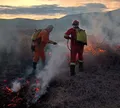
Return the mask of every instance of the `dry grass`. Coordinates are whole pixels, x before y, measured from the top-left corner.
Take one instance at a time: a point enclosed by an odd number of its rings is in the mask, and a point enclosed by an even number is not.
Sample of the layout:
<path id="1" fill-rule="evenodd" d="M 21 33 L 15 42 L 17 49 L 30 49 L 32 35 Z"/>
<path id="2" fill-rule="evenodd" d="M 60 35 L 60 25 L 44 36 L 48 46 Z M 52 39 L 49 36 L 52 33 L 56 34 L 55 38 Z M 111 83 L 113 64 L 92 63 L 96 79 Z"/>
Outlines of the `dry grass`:
<path id="1" fill-rule="evenodd" d="M 37 104 L 32 106 L 32 108 L 82 108 L 119 108 L 120 106 L 120 80 L 119 82 L 120 76 L 120 71 L 119 73 L 120 67 L 119 68 L 120 62 L 120 57 L 119 52 L 117 52 L 111 49 L 107 49 L 105 53 L 100 54 L 96 56 L 92 55 L 85 55 L 85 71 L 83 72 L 77 72 L 76 70 L 76 76 L 72 77 L 69 76 L 69 72 L 66 72 L 65 74 L 58 77 L 50 84 L 50 87 L 47 94 L 42 97 L 38 102 Z M 7 54 L 6 52 L 2 53 L 1 53 L 4 59 L 4 55 L 5 56 L 7 62 L 2 62 L 6 60 L 5 59 L 1 60 L 1 64 L 2 66 L 1 70 L 2 74 L 6 69 L 8 71 L 9 64 L 16 64 L 12 68 L 11 66 L 13 65 L 10 65 L 11 69 L 9 71 L 11 75 L 16 75 L 16 70 L 20 71 L 22 63 L 25 63 L 25 68 L 30 64 L 28 63 L 27 65 L 27 61 L 31 60 L 31 55 L 29 51 L 29 46 L 26 41 L 21 41 L 26 43 L 23 43 L 21 45 L 20 55 L 19 56 L 15 56 L 20 62 L 21 60 L 21 64 L 17 64 L 17 62 L 15 61 L 10 62 L 13 57 L 14 59 L 14 53 L 8 54 L 8 58 L 6 58 L 5 54 Z M 6 102 L 5 101 L 4 98 L 2 98 L 2 103 Z M 1 91 L 1 97 L 5 96 Z M 26 54 L 27 56 L 28 54 L 27 58 L 24 58 Z M 7 68 L 4 67 L 7 65 Z M 6 77 L 8 77 L 7 74 Z M 24 107 L 26 106 L 21 106 Z"/>

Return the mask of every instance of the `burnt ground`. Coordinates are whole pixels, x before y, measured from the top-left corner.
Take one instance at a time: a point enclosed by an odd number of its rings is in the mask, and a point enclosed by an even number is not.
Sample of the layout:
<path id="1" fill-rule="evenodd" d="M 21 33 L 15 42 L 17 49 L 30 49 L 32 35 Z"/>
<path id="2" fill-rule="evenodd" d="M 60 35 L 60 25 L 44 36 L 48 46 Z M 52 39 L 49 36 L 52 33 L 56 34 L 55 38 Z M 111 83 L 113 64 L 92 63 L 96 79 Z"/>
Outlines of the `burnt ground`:
<path id="1" fill-rule="evenodd" d="M 78 72 L 76 68 L 76 76 L 70 77 L 69 75 L 69 71 L 67 71 L 63 74 L 61 74 L 57 77 L 51 82 L 47 93 L 41 98 L 40 98 L 36 104 L 31 106 L 31 108 L 120 108 L 120 57 L 118 53 L 111 51 L 106 53 L 95 56 L 96 55 L 86 55 L 85 58 L 85 71 L 83 72 Z M 11 94 L 13 95 L 6 94 L 2 88 L 6 83 L 4 80 L 5 76 L 9 80 L 14 79 L 14 76 L 18 76 L 18 73 L 15 73 L 20 71 L 20 66 L 15 64 L 12 68 L 10 64 L 4 69 L 1 71 L 6 71 L 4 76 L 1 75 L 1 82 L 0 103 L 1 107 L 0 108 L 5 108 L 9 107 L 4 104 L 8 104 L 12 97 L 18 95 L 16 94 Z M 26 100 L 22 100 L 21 103 L 15 108 L 26 108 L 25 101 Z M 21 98 L 24 97 L 24 93 L 26 92 L 25 90 L 21 96 Z"/>

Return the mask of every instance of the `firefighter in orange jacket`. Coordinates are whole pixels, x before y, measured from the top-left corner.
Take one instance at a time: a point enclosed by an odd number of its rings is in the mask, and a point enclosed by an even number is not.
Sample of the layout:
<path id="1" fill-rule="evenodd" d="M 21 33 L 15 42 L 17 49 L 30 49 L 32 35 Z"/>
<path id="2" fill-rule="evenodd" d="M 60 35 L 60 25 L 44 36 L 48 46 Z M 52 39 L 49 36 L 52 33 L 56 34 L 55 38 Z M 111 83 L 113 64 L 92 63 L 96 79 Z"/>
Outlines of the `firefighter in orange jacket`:
<path id="1" fill-rule="evenodd" d="M 71 52 L 69 53 L 71 53 L 70 68 L 70 72 L 71 76 L 75 75 L 75 70 L 76 60 L 76 56 L 78 53 L 78 58 L 79 60 L 78 59 L 79 65 L 79 71 L 83 71 L 83 57 L 84 45 L 87 45 L 87 42 L 83 43 L 85 42 L 81 42 L 78 44 L 75 39 L 76 39 L 76 34 L 77 36 L 76 31 L 77 29 L 81 29 L 79 27 L 79 21 L 75 20 L 74 20 L 72 24 L 73 27 L 67 30 L 67 31 L 64 36 L 65 39 L 70 39 L 71 41 Z"/>
<path id="2" fill-rule="evenodd" d="M 46 61 L 45 52 L 44 50 L 46 46 L 48 43 L 56 45 L 57 43 L 53 41 L 49 40 L 49 36 L 51 31 L 53 30 L 53 26 L 52 25 L 48 25 L 48 27 L 42 30 L 39 34 L 34 42 L 34 46 L 33 50 L 34 48 L 33 62 L 33 68 L 35 71 L 36 67 L 37 63 L 38 63 L 39 59 L 41 59 L 43 67 L 45 66 L 45 59 Z"/>

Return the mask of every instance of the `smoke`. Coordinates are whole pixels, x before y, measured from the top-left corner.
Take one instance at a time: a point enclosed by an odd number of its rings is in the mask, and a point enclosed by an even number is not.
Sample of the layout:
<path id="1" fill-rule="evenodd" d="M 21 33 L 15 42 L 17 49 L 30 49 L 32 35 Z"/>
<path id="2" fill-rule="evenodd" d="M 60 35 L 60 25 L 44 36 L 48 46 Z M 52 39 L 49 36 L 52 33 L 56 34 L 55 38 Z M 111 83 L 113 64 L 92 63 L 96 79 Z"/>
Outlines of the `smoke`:
<path id="1" fill-rule="evenodd" d="M 5 22 L 1 20 L 0 21 L 0 25 L 2 25 L 0 30 L 0 73 L 2 77 L 3 78 L 8 80 L 15 79 L 15 77 L 19 77 L 17 76 L 22 73 L 23 71 L 24 73 L 24 71 L 29 64 L 30 66 L 30 62 L 32 54 L 30 48 L 30 44 L 31 42 L 30 37 L 27 36 L 19 32 L 21 30 L 15 26 L 18 24 L 14 22 L 16 21 L 14 20 L 6 20 L 6 22 Z M 11 73 L 11 75 L 8 74 Z"/>
<path id="2" fill-rule="evenodd" d="M 96 36 L 92 38 L 95 38 L 95 42 L 97 38 L 98 43 L 99 42 L 100 42 L 104 40 L 106 42 L 107 42 L 112 45 L 113 44 L 117 42 L 119 42 L 120 38 L 119 37 L 120 33 L 119 29 L 120 31 L 120 25 L 119 27 L 120 21 L 117 19 L 120 18 L 119 11 L 120 13 L 119 9 L 118 11 L 109 12 L 105 13 L 97 13 L 85 14 L 81 15 L 81 18 L 79 18 L 81 26 L 80 24 L 80 26 L 84 28 L 86 31 L 88 35 L 88 39 L 89 41 L 89 37 L 94 36 Z"/>
<path id="3" fill-rule="evenodd" d="M 68 61 L 67 63 L 67 59 L 66 54 L 68 53 L 68 49 L 66 49 L 66 47 L 62 44 L 60 43 L 59 45 L 54 48 L 53 48 L 51 57 L 49 61 L 48 62 L 48 63 L 42 71 L 37 70 L 38 75 L 37 73 L 36 77 L 39 81 L 39 83 L 35 84 L 37 85 L 35 86 L 40 88 L 40 90 L 36 95 L 36 99 L 33 99 L 33 102 L 36 102 L 39 98 L 39 97 L 45 93 L 47 88 L 49 85 L 49 84 L 51 81 L 53 79 L 57 76 L 61 77 L 62 73 L 63 75 L 65 71 L 66 72 Z"/>
<path id="4" fill-rule="evenodd" d="M 13 85 L 11 90 L 14 92 L 15 92 L 19 91 L 21 87 L 21 83 L 17 81 L 13 82 Z"/>
<path id="5" fill-rule="evenodd" d="M 26 69 L 23 76 L 14 80 L 13 82 L 12 80 L 12 85 L 11 90 L 14 92 L 18 92 L 22 87 L 23 86 L 26 84 L 27 80 L 26 78 L 32 73 L 32 68 L 30 67 Z"/>
<path id="6" fill-rule="evenodd" d="M 46 28 L 42 25 L 52 23 L 55 27 L 52 33 L 50 38 L 53 40 L 57 40 L 57 42 L 61 41 L 65 41 L 64 40 L 63 36 L 67 29 L 71 27 L 72 27 L 72 21 L 76 19 L 80 21 L 80 28 L 81 28 L 85 29 L 87 34 L 88 34 L 88 41 L 93 41 L 96 43 L 102 43 L 103 41 L 110 44 L 119 43 L 120 37 L 120 15 L 120 11 L 113 11 L 115 12 L 103 13 L 97 13 L 83 14 L 72 16 L 73 15 L 69 16 L 59 19 L 51 20 L 46 20 L 34 22 L 35 21 L 31 22 L 38 27 Z M 2 49 L 6 49 L 7 53 L 9 53 L 13 51 L 14 53 L 11 57 L 11 54 L 7 59 L 7 56 L 5 57 L 8 61 L 10 63 L 14 62 L 15 66 L 18 62 L 18 64 L 23 65 L 23 67 L 15 67 L 9 72 L 21 74 L 20 72 L 22 68 L 23 68 L 22 73 L 30 73 L 32 69 L 30 68 L 26 70 L 25 66 L 28 64 L 27 60 L 32 59 L 32 54 L 30 50 L 30 45 L 31 39 L 30 41 L 30 36 L 21 34 L 17 31 L 20 29 L 24 29 L 24 26 L 29 28 L 25 22 L 25 24 L 21 21 L 20 23 L 21 28 L 16 28 L 19 24 L 15 23 L 11 24 L 12 22 L 5 28 L 5 27 L 0 30 L 0 52 Z M 67 48 L 66 47 L 63 43 L 59 43 L 58 46 L 52 47 L 52 52 L 51 56 L 48 61 L 46 66 L 45 67 L 43 71 L 39 70 L 39 64 L 37 71 L 36 78 L 40 82 L 36 83 L 38 84 L 34 83 L 30 87 L 34 86 L 40 88 L 39 92 L 36 93 L 36 99 L 33 99 L 33 102 L 36 102 L 39 98 L 41 96 L 45 93 L 46 93 L 47 87 L 49 87 L 49 83 L 57 76 L 61 77 L 64 72 L 68 71 L 68 64 L 66 54 L 69 53 Z M 17 80 L 15 80 L 12 84 L 12 89 L 15 93 L 16 92 L 20 90 L 22 86 L 22 83 Z M 85 59 L 87 62 L 88 68 L 90 64 L 93 64 L 90 62 L 96 59 L 92 56 L 86 54 Z M 1 55 L 0 60 L 0 61 L 4 60 L 2 59 L 3 57 Z M 7 64 L 3 64 L 4 68 Z M 18 68 L 18 70 L 13 70 L 15 69 L 14 68 Z M 32 64 L 32 61 L 28 62 Z M 14 76 L 15 79 L 18 76 Z M 4 71 L 6 69 L 3 69 L 3 73 Z M 29 23 L 29 21 L 26 22 Z"/>
<path id="7" fill-rule="evenodd" d="M 57 46 L 51 46 L 51 51 L 52 49 L 50 57 L 47 56 L 50 56 L 46 54 L 47 59 L 47 63 L 44 69 L 42 71 L 40 67 L 41 66 L 41 62 L 39 62 L 38 66 L 37 64 L 36 76 L 37 84 L 35 81 L 33 84 L 29 85 L 29 94 L 30 96 L 32 93 L 32 91 L 30 91 L 32 87 L 37 88 L 39 88 L 39 92 L 34 91 L 35 93 L 35 98 L 33 98 L 32 102 L 35 103 L 40 97 L 41 96 L 45 93 L 47 92 L 47 87 L 49 87 L 49 83 L 57 76 L 61 77 L 63 73 L 64 74 L 67 70 L 68 72 L 68 64 L 67 55 L 69 52 L 67 51 L 69 51 L 66 46 L 64 42 L 59 42 Z M 11 88 L 13 92 L 18 92 L 22 87 L 22 85 L 24 85 L 26 81 L 26 77 L 31 74 L 32 70 L 31 66 L 30 68 L 29 68 L 25 71 L 25 75 L 20 79 L 16 79 L 12 84 L 12 88 Z M 46 53 L 48 53 L 47 51 Z"/>

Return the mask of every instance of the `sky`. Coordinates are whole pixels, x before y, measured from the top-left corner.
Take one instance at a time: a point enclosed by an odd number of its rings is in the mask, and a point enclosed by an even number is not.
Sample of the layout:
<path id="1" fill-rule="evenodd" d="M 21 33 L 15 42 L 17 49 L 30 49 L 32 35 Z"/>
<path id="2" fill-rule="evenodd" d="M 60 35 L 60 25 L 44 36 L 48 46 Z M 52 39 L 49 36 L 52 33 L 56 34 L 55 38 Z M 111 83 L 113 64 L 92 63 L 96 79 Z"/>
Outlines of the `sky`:
<path id="1" fill-rule="evenodd" d="M 101 12 L 114 10 L 120 8 L 120 0 L 0 0 L 0 19 L 5 19 L 22 18 L 26 18 L 38 20 L 43 19 L 50 19 L 63 17 L 63 16 L 71 14 L 76 14 L 92 12 Z"/>

